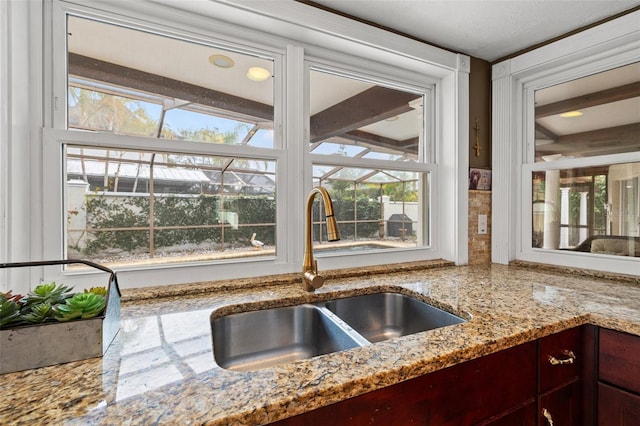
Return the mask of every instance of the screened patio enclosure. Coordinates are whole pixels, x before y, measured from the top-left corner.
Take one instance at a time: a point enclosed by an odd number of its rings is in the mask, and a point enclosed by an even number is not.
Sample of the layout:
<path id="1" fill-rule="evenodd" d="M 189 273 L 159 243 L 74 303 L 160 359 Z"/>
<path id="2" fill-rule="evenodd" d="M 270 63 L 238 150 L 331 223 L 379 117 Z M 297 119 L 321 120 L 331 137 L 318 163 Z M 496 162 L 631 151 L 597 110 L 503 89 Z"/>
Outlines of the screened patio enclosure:
<path id="1" fill-rule="evenodd" d="M 321 165 L 315 164 L 313 170 L 314 184 L 328 187 L 334 199 L 334 212 L 341 234 L 342 245 L 362 245 L 368 248 L 415 247 L 421 231 L 419 217 L 424 214 L 418 201 L 421 175 L 416 172 L 397 171 Z M 316 202 L 314 207 L 314 235 L 324 231 L 320 218 L 324 215 L 321 202 Z M 400 232 L 390 232 L 396 229 Z M 422 179 L 428 179 L 427 175 Z"/>
<path id="2" fill-rule="evenodd" d="M 67 248 L 70 256 L 86 256 L 108 262 L 121 262 L 159 257 L 164 261 L 186 255 L 215 258 L 230 256 L 253 256 L 273 254 L 275 250 L 275 205 L 276 165 L 274 161 L 209 156 L 181 155 L 146 151 L 110 150 L 87 147 L 69 146 L 66 153 L 67 189 Z M 317 165 L 314 169 L 314 185 L 323 185 L 331 192 L 342 241 L 330 244 L 326 242 L 322 204 L 318 199 L 314 204 L 314 244 L 324 249 L 365 250 L 416 246 L 419 209 L 417 201 L 417 173 L 325 166 Z M 257 251 L 251 243 L 253 233 L 264 245 Z"/>
<path id="3" fill-rule="evenodd" d="M 67 148 L 67 244 L 69 253 L 107 259 L 118 258 L 169 256 L 173 254 L 233 250 L 251 248 L 250 238 L 255 231 L 267 247 L 275 247 L 275 161 L 196 155 L 181 155 L 144 151 L 120 151 L 72 146 Z"/>

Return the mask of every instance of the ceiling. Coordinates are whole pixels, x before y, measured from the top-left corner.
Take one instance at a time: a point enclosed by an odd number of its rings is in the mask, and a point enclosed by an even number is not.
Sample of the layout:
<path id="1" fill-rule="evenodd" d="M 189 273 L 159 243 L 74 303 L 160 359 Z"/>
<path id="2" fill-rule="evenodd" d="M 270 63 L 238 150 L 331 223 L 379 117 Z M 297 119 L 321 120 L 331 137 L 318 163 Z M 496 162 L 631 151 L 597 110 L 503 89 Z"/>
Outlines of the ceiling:
<path id="1" fill-rule="evenodd" d="M 640 0 L 432 0 L 315 0 L 307 3 L 314 3 L 400 32 L 442 47 L 492 62 L 527 48 L 584 27 L 640 5 Z"/>

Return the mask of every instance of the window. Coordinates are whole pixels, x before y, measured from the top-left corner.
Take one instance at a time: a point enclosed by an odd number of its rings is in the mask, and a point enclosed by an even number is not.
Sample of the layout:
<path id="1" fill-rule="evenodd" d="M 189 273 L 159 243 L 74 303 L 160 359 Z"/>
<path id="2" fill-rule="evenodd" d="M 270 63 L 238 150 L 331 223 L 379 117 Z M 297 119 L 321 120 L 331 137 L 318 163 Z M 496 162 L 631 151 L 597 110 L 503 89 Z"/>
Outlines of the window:
<path id="1" fill-rule="evenodd" d="M 533 191 L 532 214 L 532 247 L 550 250 L 558 249 L 594 253 L 640 257 L 639 224 L 638 198 L 640 193 L 637 185 L 640 163 L 620 163 L 567 169 L 550 169 L 532 172 Z"/>
<path id="2" fill-rule="evenodd" d="M 35 253 L 49 259 L 80 256 L 116 267 L 123 288 L 299 272 L 303 257 L 305 200 L 314 184 L 326 186 L 335 200 L 343 240 L 331 248 L 323 236 L 324 219 L 318 205 L 313 222 L 320 270 L 442 258 L 465 264 L 467 248 L 465 194 L 467 167 L 458 152 L 466 152 L 468 58 L 357 23 L 334 32 L 334 19 L 317 19 L 323 12 L 295 2 L 273 13 L 271 4 L 257 4 L 250 10 L 236 4 L 215 2 L 147 5 L 101 1 L 89 4 L 52 0 L 32 7 L 41 8 L 45 25 L 31 28 L 42 36 L 32 38 L 32 55 L 43 61 L 25 61 L 10 77 L 29 76 L 28 99 L 43 100 L 29 108 L 43 132 L 31 132 L 31 147 L 22 146 L 23 139 L 10 141 L 13 168 L 0 174 L 11 177 L 2 194 L 9 185 L 18 202 L 10 203 L 7 224 L 23 232 L 31 226 L 31 238 L 23 244 L 6 244 L 13 259 L 25 259 Z M 356 96 L 360 104 L 343 124 L 342 130 L 317 127 L 326 111 Z M 49 269 L 43 275 L 58 280 L 90 286 L 90 272 L 79 269 Z M 361 103 L 363 91 L 372 102 Z"/>
<path id="3" fill-rule="evenodd" d="M 572 250 L 589 253 L 640 257 L 640 212 L 638 208 L 639 190 L 635 183 L 640 175 L 640 163 L 624 163 L 589 165 L 567 169 L 550 169 L 533 173 L 533 225 L 532 246 L 537 248 Z M 621 67 L 535 91 L 535 120 L 536 126 L 535 161 L 551 163 L 563 159 L 568 159 L 580 164 L 580 159 L 639 151 L 640 129 L 639 124 L 640 98 L 630 88 L 640 85 L 640 62 Z"/>
<path id="4" fill-rule="evenodd" d="M 334 199 L 335 213 L 341 235 L 341 242 L 317 247 L 319 254 L 328 251 L 342 253 L 421 247 L 428 246 L 428 199 L 430 166 L 426 162 L 428 149 L 425 127 L 425 101 L 430 99 L 428 90 L 399 88 L 313 65 L 310 69 L 310 126 L 309 148 L 313 163 L 313 184 L 329 187 Z"/>
<path id="5" fill-rule="evenodd" d="M 531 207 L 532 221 L 532 247 L 547 250 L 567 250 L 590 254 L 640 257 L 640 212 L 638 205 L 640 190 L 636 183 L 640 173 L 640 163 L 628 163 L 606 156 L 639 151 L 640 129 L 639 124 L 640 98 L 630 88 L 640 85 L 640 61 L 628 65 L 545 88 L 535 91 L 535 164 L 530 165 L 533 194 Z M 560 160 L 566 160 L 571 168 L 552 167 Z M 544 162 L 551 167 L 540 170 L 535 167 Z M 600 160 L 598 164 L 593 163 L 594 158 Z"/>
<path id="6" fill-rule="evenodd" d="M 263 158 L 247 157 L 245 147 L 274 148 L 274 58 L 159 35 L 77 16 L 68 15 L 68 74 L 67 129 L 106 133 L 106 146 L 93 146 L 78 134 L 75 142 L 64 142 L 66 256 L 86 258 L 110 266 L 131 266 L 250 258 L 276 255 L 277 225 L 276 214 L 277 154 Z M 232 146 L 231 150 L 220 152 L 219 145 Z M 128 135 L 147 139 L 133 141 Z"/>
<path id="7" fill-rule="evenodd" d="M 67 35 L 68 89 L 69 94 L 67 117 L 68 128 L 93 130 L 150 137 L 211 143 L 258 146 L 273 148 L 274 87 L 273 80 L 274 59 L 256 54 L 248 54 L 213 45 L 206 45 L 69 15 Z"/>
<path id="8" fill-rule="evenodd" d="M 634 16 L 630 15 L 576 35 L 569 40 L 555 43 L 494 67 L 494 160 L 500 158 L 494 172 L 494 222 L 505 223 L 493 236 L 493 260 L 503 263 L 515 259 L 573 267 L 637 275 L 640 259 L 640 217 L 638 180 L 640 176 L 640 98 L 637 94 L 640 86 L 640 57 L 629 37 L 637 39 Z"/>
<path id="9" fill-rule="evenodd" d="M 273 161 L 158 152 L 100 149 L 67 144 L 66 153 L 67 256 L 72 257 L 83 257 L 102 264 L 125 266 L 140 264 L 146 265 L 182 261 L 199 261 L 274 255 L 276 235 L 275 165 Z"/>
<path id="10" fill-rule="evenodd" d="M 77 16 L 68 15 L 68 94 L 66 127 L 70 130 L 93 131 L 107 136 L 99 147 L 80 135 L 64 142 L 66 256 L 83 257 L 111 266 L 134 267 L 176 263 L 242 260 L 278 256 L 278 223 L 289 218 L 278 219 L 278 160 L 278 143 L 274 137 L 274 58 L 262 53 L 251 54 L 212 44 L 197 43 Z M 313 186 L 323 185 L 332 193 L 341 239 L 337 244 L 326 245 L 319 199 L 314 210 L 315 240 L 319 256 L 397 249 L 429 248 L 429 182 L 434 166 L 427 161 L 431 156 L 425 124 L 430 109 L 431 87 L 410 86 L 383 79 L 363 78 L 361 74 L 312 65 L 309 72 L 309 148 Z M 136 49 L 117 49 L 125 43 Z M 262 152 L 262 158 L 249 156 L 253 152 Z M 265 156 L 263 149 L 276 151 Z"/>

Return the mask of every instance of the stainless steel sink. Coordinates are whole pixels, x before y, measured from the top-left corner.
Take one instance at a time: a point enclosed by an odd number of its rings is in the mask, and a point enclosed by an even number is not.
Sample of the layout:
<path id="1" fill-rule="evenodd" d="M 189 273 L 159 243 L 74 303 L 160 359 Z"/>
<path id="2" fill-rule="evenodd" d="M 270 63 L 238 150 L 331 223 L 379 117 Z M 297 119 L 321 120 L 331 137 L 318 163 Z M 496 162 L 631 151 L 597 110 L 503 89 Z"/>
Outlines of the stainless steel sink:
<path id="1" fill-rule="evenodd" d="M 362 345 L 362 339 L 348 333 L 330 313 L 322 313 L 322 307 L 306 304 L 294 306 L 232 314 L 212 320 L 213 345 L 215 361 L 222 367 L 231 370 L 255 370 L 297 360 L 310 358 L 315 356 L 357 347 Z"/>
<path id="2" fill-rule="evenodd" d="M 326 303 L 326 307 L 347 323 L 370 342 L 377 342 L 392 338 L 460 323 L 466 320 L 406 295 L 395 293 L 378 293 L 333 300 Z"/>
<path id="3" fill-rule="evenodd" d="M 463 319 L 406 295 L 394 293 L 377 293 L 309 304 L 238 313 L 212 319 L 213 353 L 218 366 L 231 370 L 255 370 L 293 361 L 362 346 L 392 338 L 464 322 Z"/>

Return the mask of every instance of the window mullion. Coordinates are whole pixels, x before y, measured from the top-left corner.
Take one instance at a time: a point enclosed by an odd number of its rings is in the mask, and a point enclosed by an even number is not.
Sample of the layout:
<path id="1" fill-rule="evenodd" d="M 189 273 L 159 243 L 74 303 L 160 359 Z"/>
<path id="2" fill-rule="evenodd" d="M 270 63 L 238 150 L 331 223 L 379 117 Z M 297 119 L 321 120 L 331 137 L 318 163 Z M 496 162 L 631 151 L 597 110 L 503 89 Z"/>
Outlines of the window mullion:
<path id="1" fill-rule="evenodd" d="M 308 104 L 307 100 L 308 84 L 304 58 L 305 51 L 302 47 L 294 45 L 288 45 L 283 82 L 284 86 L 284 118 L 283 122 L 284 136 L 283 142 L 286 153 L 286 169 L 281 183 L 284 189 L 278 192 L 282 198 L 278 205 L 282 207 L 278 212 L 279 229 L 281 230 L 286 249 L 286 260 L 292 270 L 300 270 L 302 263 L 304 244 L 304 205 L 305 197 L 311 186 L 311 177 L 308 157 L 305 149 L 308 141 Z"/>

